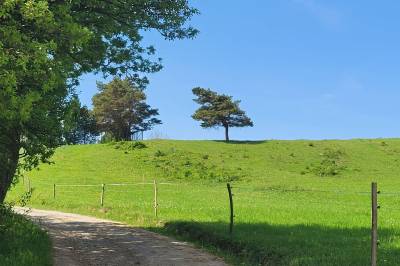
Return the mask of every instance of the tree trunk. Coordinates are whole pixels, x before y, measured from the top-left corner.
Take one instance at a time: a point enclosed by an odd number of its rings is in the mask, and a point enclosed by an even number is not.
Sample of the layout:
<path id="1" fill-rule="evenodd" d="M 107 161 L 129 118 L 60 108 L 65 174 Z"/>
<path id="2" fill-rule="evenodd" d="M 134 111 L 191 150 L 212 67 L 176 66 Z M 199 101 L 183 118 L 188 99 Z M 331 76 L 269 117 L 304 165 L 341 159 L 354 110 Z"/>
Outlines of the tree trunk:
<path id="1" fill-rule="evenodd" d="M 12 140 L 6 137 L 1 139 L 2 143 L 0 143 L 0 204 L 3 203 L 7 193 L 11 185 L 17 169 L 19 156 L 19 145 L 17 140 Z M 13 138 L 18 138 L 17 136 L 13 136 Z"/>
<path id="2" fill-rule="evenodd" d="M 228 142 L 229 142 L 229 126 L 225 126 L 225 141 Z"/>

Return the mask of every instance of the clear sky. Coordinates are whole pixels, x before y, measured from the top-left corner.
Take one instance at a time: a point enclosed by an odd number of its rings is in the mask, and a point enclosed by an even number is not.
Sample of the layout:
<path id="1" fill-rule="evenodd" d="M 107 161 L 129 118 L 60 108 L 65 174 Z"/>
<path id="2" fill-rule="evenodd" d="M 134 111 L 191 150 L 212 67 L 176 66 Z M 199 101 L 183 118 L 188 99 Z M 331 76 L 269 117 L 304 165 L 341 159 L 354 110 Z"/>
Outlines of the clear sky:
<path id="1" fill-rule="evenodd" d="M 149 77 L 151 82 L 147 90 L 149 104 L 159 109 L 163 125 L 156 127 L 153 134 L 174 139 L 223 139 L 223 130 L 203 129 L 191 117 L 197 106 L 193 101 L 192 88 L 198 86 L 209 88 L 242 100 L 241 106 L 253 120 L 255 124 L 254 128 L 231 129 L 231 139 L 333 139 L 392 137 L 400 137 L 400 1 L 344 0 L 331 1 L 315 0 L 255 0 L 243 1 L 213 0 L 190 1 L 202 13 L 190 22 L 201 31 L 196 39 L 170 42 L 164 40 L 153 33 L 146 34 L 145 41 L 155 45 L 158 55 L 163 58 L 164 70 Z M 96 92 L 96 80 L 102 80 L 100 76 L 88 75 L 82 77 L 79 89 L 82 103 L 91 106 L 91 96 Z"/>

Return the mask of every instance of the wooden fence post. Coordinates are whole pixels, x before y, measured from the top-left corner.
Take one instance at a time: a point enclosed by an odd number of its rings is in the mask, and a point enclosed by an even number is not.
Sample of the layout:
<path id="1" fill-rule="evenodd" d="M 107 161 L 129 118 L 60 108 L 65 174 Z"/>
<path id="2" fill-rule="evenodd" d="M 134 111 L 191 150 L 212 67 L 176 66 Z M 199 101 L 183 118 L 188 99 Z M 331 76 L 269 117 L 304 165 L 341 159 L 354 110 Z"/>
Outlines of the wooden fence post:
<path id="1" fill-rule="evenodd" d="M 230 207 L 230 218 L 229 233 L 232 234 L 233 230 L 234 217 L 233 200 L 232 196 L 233 196 L 231 189 L 230 183 L 227 183 L 228 195 L 229 195 Z"/>
<path id="2" fill-rule="evenodd" d="M 372 209 L 371 216 L 372 220 L 371 227 L 371 266 L 376 266 L 377 264 L 377 255 L 378 241 L 377 226 L 378 220 L 377 209 L 378 211 L 377 195 L 378 191 L 377 190 L 377 183 L 373 182 L 371 185 L 371 191 Z"/>
<path id="3" fill-rule="evenodd" d="M 53 184 L 53 199 L 57 198 L 56 197 L 56 184 Z"/>
<path id="4" fill-rule="evenodd" d="M 156 219 L 158 215 L 158 209 L 157 194 L 158 190 L 157 192 L 157 183 L 155 179 L 154 182 L 154 212 Z"/>
<path id="5" fill-rule="evenodd" d="M 101 199 L 100 200 L 102 201 L 100 201 L 102 208 L 104 204 L 104 198 L 105 188 L 105 184 L 102 184 Z"/>

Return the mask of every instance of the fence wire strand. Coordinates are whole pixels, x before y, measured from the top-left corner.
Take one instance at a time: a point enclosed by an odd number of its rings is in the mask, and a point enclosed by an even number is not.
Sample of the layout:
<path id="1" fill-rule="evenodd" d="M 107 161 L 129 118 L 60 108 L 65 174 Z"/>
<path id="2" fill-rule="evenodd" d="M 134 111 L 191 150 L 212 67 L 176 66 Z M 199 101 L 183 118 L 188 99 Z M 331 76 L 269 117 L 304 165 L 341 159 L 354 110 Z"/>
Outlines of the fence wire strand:
<path id="1" fill-rule="evenodd" d="M 313 192 L 322 193 L 326 193 L 345 194 L 364 195 L 370 195 L 370 192 L 360 191 L 355 191 L 335 190 L 327 190 L 307 189 L 282 189 L 268 188 L 260 189 L 248 188 L 244 187 L 232 186 L 232 189 L 243 189 L 252 190 L 252 192 L 264 192 L 268 191 L 279 192 L 284 192 L 282 193 L 288 192 L 292 192 L 303 193 L 301 192 L 310 193 L 315 193 Z"/>

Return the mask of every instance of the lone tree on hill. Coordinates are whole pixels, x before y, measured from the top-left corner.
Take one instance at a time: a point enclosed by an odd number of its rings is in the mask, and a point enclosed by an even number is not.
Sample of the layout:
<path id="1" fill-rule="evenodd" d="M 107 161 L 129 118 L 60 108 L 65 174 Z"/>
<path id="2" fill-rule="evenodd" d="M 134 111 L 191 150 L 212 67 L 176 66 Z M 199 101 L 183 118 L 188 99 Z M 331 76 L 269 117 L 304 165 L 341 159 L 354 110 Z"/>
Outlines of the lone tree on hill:
<path id="1" fill-rule="evenodd" d="M 0 203 L 2 203 L 11 184 L 15 182 L 21 170 L 30 170 L 42 162 L 48 162 L 55 148 L 62 143 L 62 126 L 67 100 L 83 73 L 100 72 L 106 76 L 111 75 L 128 76 L 143 88 L 147 84 L 146 73 L 152 73 L 161 70 L 160 61 L 151 59 L 156 50 L 151 46 L 144 46 L 142 42 L 142 32 L 153 30 L 168 40 L 194 38 L 198 31 L 187 25 L 188 20 L 199 11 L 189 6 L 188 0 L 109 0 L 105 1 L 83 0 L 66 1 L 44 0 L 9 0 L 0 2 Z"/>
<path id="2" fill-rule="evenodd" d="M 145 102 L 146 96 L 143 90 L 137 88 L 130 80 L 126 79 L 122 80 L 116 77 L 114 80 L 107 84 L 98 83 L 98 87 L 100 92 L 93 97 L 94 113 L 99 128 L 105 132 L 110 133 L 114 139 L 118 141 L 123 140 L 131 140 L 132 135 L 137 132 L 150 130 L 155 124 L 161 124 L 160 120 L 153 117 L 158 115 L 158 109 L 153 109 Z"/>
<path id="3" fill-rule="evenodd" d="M 220 95 L 215 92 L 208 89 L 197 87 L 192 90 L 197 97 L 194 101 L 202 106 L 192 115 L 193 119 L 200 121 L 203 128 L 220 127 L 225 127 L 225 140 L 229 142 L 229 127 L 240 127 L 253 126 L 253 122 L 251 120 L 239 106 L 240 101 L 233 101 L 232 96 L 224 95 L 225 94 Z"/>

